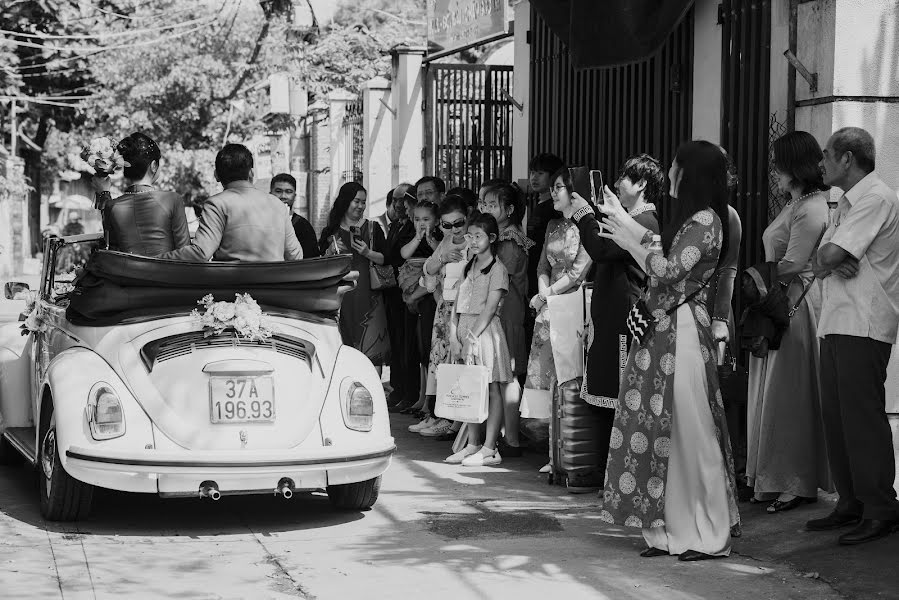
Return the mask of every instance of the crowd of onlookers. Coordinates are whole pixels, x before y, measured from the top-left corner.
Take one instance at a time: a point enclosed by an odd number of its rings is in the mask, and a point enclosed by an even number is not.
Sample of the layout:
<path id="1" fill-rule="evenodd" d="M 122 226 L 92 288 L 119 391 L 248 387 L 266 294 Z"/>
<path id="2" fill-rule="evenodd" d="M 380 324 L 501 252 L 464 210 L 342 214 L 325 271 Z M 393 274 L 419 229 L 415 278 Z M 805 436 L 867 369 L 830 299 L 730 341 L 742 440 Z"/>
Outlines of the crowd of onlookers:
<path id="1" fill-rule="evenodd" d="M 704 141 L 683 144 L 669 170 L 647 154 L 633 156 L 623 164 L 613 187 L 590 199 L 574 191 L 572 174 L 560 158 L 546 153 L 532 158 L 528 193 L 509 181 L 486 181 L 478 190 L 450 189 L 436 176 L 398 186 L 387 195 L 387 213 L 374 224 L 363 217 L 367 191 L 353 182 L 342 187 L 319 243 L 320 253 L 352 252 L 361 277 L 359 287 L 346 298 L 340 319 L 345 338 L 379 364 L 390 364 L 390 410 L 419 415 L 410 432 L 455 443 L 445 462 L 486 467 L 522 453 L 521 416 L 539 415 L 545 424 L 575 402 L 590 435 L 577 446 L 597 457 L 590 477 L 567 480 L 572 490 L 602 489 L 604 521 L 643 528 L 648 556 L 677 553 L 683 561 L 726 555 L 739 528 L 738 500 L 763 504 L 773 514 L 816 501 L 819 489 L 841 494 L 834 514 L 808 522 L 810 531 L 858 525 L 839 540 L 846 545 L 877 539 L 899 527 L 891 436 L 884 409 L 885 371 L 899 320 L 899 198 L 876 177 L 873 139 L 861 129 L 849 128 L 836 132 L 823 148 L 806 132 L 792 132 L 773 143 L 774 168 L 787 204 L 763 232 L 764 261 L 736 277 L 742 230 L 739 215 L 728 203 L 738 177 L 724 149 Z M 436 366 L 454 362 L 485 365 L 489 374 L 490 415 L 482 425 L 454 423 L 435 415 Z M 590 286 L 590 340 L 582 378 L 558 381 L 552 339 L 582 334 L 546 309 L 553 296 L 578 293 Z M 725 386 L 718 367 L 744 349 L 749 357 L 747 390 Z M 372 265 L 392 265 L 397 284 L 373 292 L 368 274 Z M 734 283 L 742 285 L 744 315 L 731 314 Z M 565 442 L 566 425 L 550 431 L 552 444 Z M 655 207 L 666 201 L 663 227 Z M 833 204 L 831 186 L 843 192 Z"/>
<path id="2" fill-rule="evenodd" d="M 344 296 L 338 320 L 344 343 L 359 349 L 377 366 L 390 365 L 389 409 L 421 417 L 409 430 L 453 444 L 445 461 L 464 466 L 494 466 L 521 453 L 526 421 L 548 428 L 551 460 L 543 469 L 575 491 L 601 490 L 601 520 L 642 529 L 647 545 L 642 556 L 678 555 L 682 561 L 726 556 L 741 527 L 737 501 L 750 500 L 777 514 L 817 500 L 819 488 L 840 493 L 833 514 L 806 523 L 813 532 L 856 525 L 838 539 L 846 545 L 873 541 L 899 529 L 892 436 L 885 412 L 886 369 L 899 326 L 899 196 L 876 175 L 874 140 L 864 129 L 844 128 L 834 133 L 822 148 L 808 132 L 790 132 L 773 143 L 773 166 L 788 203 L 762 234 L 765 259 L 737 276 L 742 229 L 738 212 L 729 204 L 737 178 L 725 149 L 703 140 L 684 143 L 667 169 L 654 157 L 639 153 L 624 162 L 612 186 L 586 193 L 560 157 L 543 153 L 531 159 L 528 192 L 508 181 L 490 180 L 476 190 L 453 188 L 432 175 L 389 191 L 385 216 L 366 219 L 367 189 L 353 181 L 341 186 L 320 236 L 299 214 L 284 219 L 296 193 L 296 181 L 286 173 L 272 178 L 270 195 L 252 188 L 252 155 L 245 147 L 229 143 L 216 157 L 216 174 L 225 189 L 206 203 L 193 241 L 176 196 L 153 187 L 161 153 L 153 140 L 136 133 L 119 144 L 127 161 L 125 194 L 113 200 L 103 179 L 95 181 L 109 249 L 174 259 L 265 261 L 351 254 L 358 285 Z M 481 367 L 487 378 L 489 409 L 484 423 L 456 423 L 437 417 L 437 374 L 439 366 L 460 362 Z M 743 349 L 749 353 L 748 384 L 740 385 L 732 361 Z M 744 314 L 732 315 L 733 289 L 739 280 Z M 656 209 L 663 201 L 665 219 L 662 225 Z"/>

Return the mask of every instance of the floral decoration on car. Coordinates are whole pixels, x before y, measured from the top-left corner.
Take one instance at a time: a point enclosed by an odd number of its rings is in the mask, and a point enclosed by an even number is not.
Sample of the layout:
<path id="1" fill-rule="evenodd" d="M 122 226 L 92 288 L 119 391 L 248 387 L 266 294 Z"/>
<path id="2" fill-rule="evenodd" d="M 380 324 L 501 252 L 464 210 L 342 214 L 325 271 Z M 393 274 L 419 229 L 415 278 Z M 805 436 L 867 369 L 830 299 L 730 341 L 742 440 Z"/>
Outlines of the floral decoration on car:
<path id="1" fill-rule="evenodd" d="M 26 307 L 22 314 L 27 313 L 26 317 L 20 328 L 22 336 L 32 333 L 46 332 L 48 327 L 45 321 L 41 305 L 38 301 L 39 293 L 35 290 L 31 290 L 21 293 L 20 297 L 26 300 Z"/>
<path id="2" fill-rule="evenodd" d="M 257 303 L 249 294 L 235 294 L 235 302 L 215 301 L 213 294 L 208 294 L 197 302 L 205 310 L 194 309 L 190 315 L 202 325 L 206 337 L 220 334 L 226 330 L 232 329 L 242 338 L 252 341 L 263 341 L 271 337 L 272 332 L 268 325 L 266 316 Z"/>
<path id="3" fill-rule="evenodd" d="M 130 166 L 116 149 L 114 142 L 109 137 L 99 137 L 91 140 L 89 144 L 83 147 L 80 154 L 80 158 L 87 165 L 77 165 L 82 169 L 95 174 L 100 177 L 105 177 L 121 169 L 125 166 Z"/>

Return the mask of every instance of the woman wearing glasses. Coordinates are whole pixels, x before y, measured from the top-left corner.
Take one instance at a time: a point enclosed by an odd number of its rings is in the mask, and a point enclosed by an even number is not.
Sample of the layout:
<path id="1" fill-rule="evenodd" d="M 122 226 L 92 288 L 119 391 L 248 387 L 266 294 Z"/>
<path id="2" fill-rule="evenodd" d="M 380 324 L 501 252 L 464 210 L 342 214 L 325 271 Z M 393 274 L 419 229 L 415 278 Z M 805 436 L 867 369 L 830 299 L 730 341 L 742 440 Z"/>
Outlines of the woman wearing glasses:
<path id="1" fill-rule="evenodd" d="M 578 226 L 567 219 L 559 218 L 549 222 L 537 269 L 537 292 L 530 304 L 538 313 L 528 362 L 527 375 L 522 401 L 522 407 L 545 406 L 552 403 L 553 392 L 558 384 L 566 383 L 557 381 L 554 361 L 550 341 L 550 326 L 546 308 L 548 297 L 577 291 L 587 275 L 592 264 L 592 260 L 581 242 Z M 558 212 L 566 211 L 571 203 L 572 180 L 568 169 L 563 167 L 552 176 L 551 192 L 553 207 Z M 540 472 L 550 472 L 552 466 L 546 465 Z"/>
<path id="2" fill-rule="evenodd" d="M 438 364 L 450 363 L 449 329 L 453 306 L 466 262 L 470 258 L 467 237 L 467 208 L 464 199 L 457 195 L 453 194 L 445 197 L 439 208 L 439 224 L 444 237 L 424 266 L 423 287 L 436 295 L 437 307 L 433 323 L 426 388 L 428 414 L 433 415 L 436 396 L 436 369 Z M 450 423 L 442 420 L 429 429 L 438 427 L 445 433 L 449 431 Z"/>

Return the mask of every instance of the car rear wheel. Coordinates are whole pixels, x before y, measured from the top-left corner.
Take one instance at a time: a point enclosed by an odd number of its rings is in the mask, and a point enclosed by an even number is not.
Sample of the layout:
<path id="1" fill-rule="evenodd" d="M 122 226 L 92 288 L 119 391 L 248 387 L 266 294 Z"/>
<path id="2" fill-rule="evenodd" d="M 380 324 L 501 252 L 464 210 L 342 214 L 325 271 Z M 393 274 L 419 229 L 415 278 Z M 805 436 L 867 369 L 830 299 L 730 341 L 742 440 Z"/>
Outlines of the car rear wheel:
<path id="1" fill-rule="evenodd" d="M 93 486 L 77 480 L 70 476 L 62 466 L 56 441 L 56 428 L 55 413 L 51 403 L 42 413 L 38 463 L 40 486 L 40 507 L 42 516 L 51 521 L 74 521 L 86 518 L 90 511 L 93 492 Z"/>
<path id="2" fill-rule="evenodd" d="M 362 510 L 371 508 L 378 499 L 381 482 L 381 476 L 372 479 L 360 482 L 348 484 L 327 486 L 327 493 L 332 504 L 336 507 L 341 509 L 356 510 Z"/>

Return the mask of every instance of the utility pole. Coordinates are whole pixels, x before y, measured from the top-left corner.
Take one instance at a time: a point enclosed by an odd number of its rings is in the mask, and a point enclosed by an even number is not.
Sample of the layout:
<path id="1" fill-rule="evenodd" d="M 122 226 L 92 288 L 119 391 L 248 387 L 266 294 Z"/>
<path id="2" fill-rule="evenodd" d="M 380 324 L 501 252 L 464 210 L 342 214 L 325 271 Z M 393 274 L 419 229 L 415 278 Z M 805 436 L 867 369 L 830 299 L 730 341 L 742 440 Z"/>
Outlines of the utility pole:
<path id="1" fill-rule="evenodd" d="M 17 106 L 16 101 L 11 99 L 10 102 L 10 119 L 11 137 L 10 156 L 13 163 L 15 160 L 17 148 Z"/>

